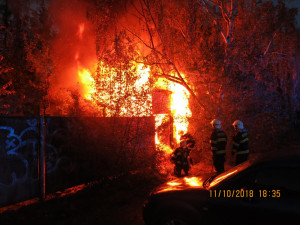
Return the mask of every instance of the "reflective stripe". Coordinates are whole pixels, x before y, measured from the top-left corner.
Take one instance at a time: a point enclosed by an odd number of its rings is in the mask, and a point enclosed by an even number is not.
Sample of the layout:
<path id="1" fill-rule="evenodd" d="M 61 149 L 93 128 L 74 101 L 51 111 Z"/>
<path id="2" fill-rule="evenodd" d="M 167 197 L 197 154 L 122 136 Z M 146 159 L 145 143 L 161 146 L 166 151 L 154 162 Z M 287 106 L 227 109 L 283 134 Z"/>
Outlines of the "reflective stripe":
<path id="1" fill-rule="evenodd" d="M 218 155 L 219 154 L 225 154 L 227 152 L 225 150 L 221 150 L 220 151 L 216 151 L 213 153 Z"/>
<path id="2" fill-rule="evenodd" d="M 240 136 L 245 137 L 249 135 L 246 133 L 244 133 Z"/>
<path id="3" fill-rule="evenodd" d="M 219 138 L 215 141 L 219 142 L 223 141 L 227 141 L 228 140 L 224 137 L 225 138 Z"/>
<path id="4" fill-rule="evenodd" d="M 247 150 L 237 152 L 238 155 L 243 154 L 249 153 L 249 149 Z"/>
<path id="5" fill-rule="evenodd" d="M 213 144 L 217 144 L 217 141 L 213 140 L 211 140 L 212 145 Z"/>
<path id="6" fill-rule="evenodd" d="M 239 146 L 239 144 L 235 142 L 232 144 L 237 147 Z"/>
<path id="7" fill-rule="evenodd" d="M 240 143 L 244 143 L 249 140 L 248 139 L 248 138 L 246 138 L 241 141 L 240 142 Z"/>

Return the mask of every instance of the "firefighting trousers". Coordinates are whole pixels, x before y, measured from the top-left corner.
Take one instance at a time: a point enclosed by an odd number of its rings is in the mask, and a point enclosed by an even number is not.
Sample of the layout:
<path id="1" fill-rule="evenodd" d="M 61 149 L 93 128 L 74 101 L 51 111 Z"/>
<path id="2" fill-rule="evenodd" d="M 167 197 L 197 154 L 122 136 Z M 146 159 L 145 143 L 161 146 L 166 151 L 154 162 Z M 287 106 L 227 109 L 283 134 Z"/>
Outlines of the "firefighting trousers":
<path id="1" fill-rule="evenodd" d="M 217 173 L 221 173 L 224 172 L 224 168 L 225 156 L 224 154 L 220 154 L 218 155 L 213 155 L 213 164 Z"/>
<path id="2" fill-rule="evenodd" d="M 248 153 L 244 154 L 237 154 L 236 157 L 236 165 L 240 164 L 247 160 L 249 155 Z"/>
<path id="3" fill-rule="evenodd" d="M 175 164 L 174 171 L 174 175 L 178 177 L 181 177 L 182 176 L 181 171 L 182 173 L 182 169 L 184 171 L 185 175 L 188 175 L 189 169 L 190 167 L 188 162 L 186 162 L 182 164 Z"/>

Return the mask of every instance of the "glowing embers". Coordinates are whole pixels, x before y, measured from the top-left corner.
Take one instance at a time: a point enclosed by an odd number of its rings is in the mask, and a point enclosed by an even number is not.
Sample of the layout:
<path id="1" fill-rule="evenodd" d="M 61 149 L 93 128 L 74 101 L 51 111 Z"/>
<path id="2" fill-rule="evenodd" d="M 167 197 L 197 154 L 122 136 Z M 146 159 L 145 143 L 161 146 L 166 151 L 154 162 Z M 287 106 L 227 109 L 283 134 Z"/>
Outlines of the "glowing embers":
<path id="1" fill-rule="evenodd" d="M 202 178 L 196 177 L 184 177 L 183 179 L 179 179 L 168 182 L 167 185 L 171 186 L 172 187 L 180 186 L 195 187 L 201 187 L 203 183 L 202 180 Z"/>
<path id="2" fill-rule="evenodd" d="M 189 179 L 189 177 L 185 177 L 184 179 L 186 183 L 190 185 L 190 186 L 197 187 L 202 186 L 201 178 L 194 177 L 190 177 Z"/>
<path id="3" fill-rule="evenodd" d="M 178 186 L 182 183 L 181 182 L 171 181 L 167 183 L 169 186 Z"/>
<path id="4" fill-rule="evenodd" d="M 184 190 L 192 188 L 202 188 L 203 182 L 201 177 L 183 177 L 185 178 L 181 178 L 173 180 L 168 182 L 164 185 L 160 187 L 157 191 L 158 192 L 163 192 L 180 190 Z"/>

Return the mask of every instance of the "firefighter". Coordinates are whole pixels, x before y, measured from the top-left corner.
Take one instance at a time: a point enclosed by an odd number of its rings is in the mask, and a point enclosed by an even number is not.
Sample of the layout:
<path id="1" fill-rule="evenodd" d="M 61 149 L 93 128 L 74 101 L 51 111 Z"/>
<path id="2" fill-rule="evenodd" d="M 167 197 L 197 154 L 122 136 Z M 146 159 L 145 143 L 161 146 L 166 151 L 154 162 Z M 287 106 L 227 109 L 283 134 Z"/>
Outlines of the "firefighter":
<path id="1" fill-rule="evenodd" d="M 236 157 L 236 160 L 235 165 L 237 165 L 247 160 L 249 155 L 249 150 L 248 135 L 246 130 L 244 127 L 243 122 L 239 120 L 235 120 L 232 125 L 234 127 L 235 133 L 235 134 L 233 138 L 232 157 L 235 153 Z"/>
<path id="2" fill-rule="evenodd" d="M 213 130 L 211 136 L 210 142 L 211 144 L 211 148 L 213 155 L 213 164 L 217 173 L 221 173 L 224 172 L 224 167 L 225 157 L 226 151 L 227 137 L 224 131 L 222 130 L 221 125 L 221 121 L 216 119 L 215 119 L 211 121 L 211 123 Z"/>
<path id="3" fill-rule="evenodd" d="M 188 154 L 188 156 L 195 146 L 196 141 L 195 140 L 193 136 L 189 133 L 183 133 L 185 132 L 181 130 L 177 133 L 180 135 L 180 143 L 182 142 L 186 142 L 186 150 Z M 191 157 L 189 157 L 189 161 L 191 165 L 193 165 L 193 161 Z"/>
<path id="4" fill-rule="evenodd" d="M 182 177 L 181 172 L 183 169 L 185 173 L 185 175 L 189 175 L 189 167 L 190 169 L 189 162 L 189 151 L 187 146 L 187 142 L 183 141 L 181 142 L 180 143 L 180 147 L 176 148 L 174 152 L 172 154 L 171 161 L 175 164 L 174 171 L 174 175 L 178 177 Z"/>
<path id="5" fill-rule="evenodd" d="M 194 148 L 195 144 L 195 139 L 193 137 L 190 133 L 183 133 L 185 132 L 181 130 L 177 133 L 180 135 L 180 143 L 185 142 L 186 142 L 186 147 L 190 154 L 190 151 Z"/>

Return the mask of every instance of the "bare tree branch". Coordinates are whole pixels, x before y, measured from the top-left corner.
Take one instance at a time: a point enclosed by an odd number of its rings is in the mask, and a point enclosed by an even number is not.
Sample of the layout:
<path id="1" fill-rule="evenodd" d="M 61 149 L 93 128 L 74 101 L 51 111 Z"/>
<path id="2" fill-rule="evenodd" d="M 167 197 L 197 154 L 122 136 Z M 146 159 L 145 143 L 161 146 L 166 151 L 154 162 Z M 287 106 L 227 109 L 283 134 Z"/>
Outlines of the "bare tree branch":
<path id="1" fill-rule="evenodd" d="M 266 49 L 263 54 L 264 57 L 267 53 L 269 49 L 272 42 L 277 34 L 275 33 L 277 32 L 275 32 L 272 37 L 271 40 L 270 40 L 268 45 Z"/>
<path id="2" fill-rule="evenodd" d="M 154 48 L 145 42 L 143 39 L 133 32 L 126 27 L 122 25 L 121 24 L 122 27 L 137 38 L 147 47 L 153 50 L 154 50 Z"/>
<path id="3" fill-rule="evenodd" d="M 224 7 L 222 3 L 221 4 L 217 4 L 216 2 L 208 0 L 207 1 L 201 0 L 197 0 L 197 2 L 201 7 L 207 14 L 213 22 L 217 29 L 220 33 L 226 45 L 227 46 L 229 46 L 231 42 L 231 38 L 232 34 L 234 21 L 232 20 L 234 19 L 233 14 L 234 9 L 233 8 L 233 0 L 231 0 L 231 4 L 229 13 Z M 215 17 L 217 16 L 215 15 L 209 10 L 207 2 L 217 7 L 218 7 L 221 12 L 221 13 L 226 25 L 226 32 L 221 28 L 220 24 Z M 226 47 L 225 52 L 227 48 L 227 47 Z"/>
<path id="4" fill-rule="evenodd" d="M 147 29 L 149 34 L 152 47 L 153 49 L 154 47 L 153 36 L 148 23 L 147 20 L 147 18 L 145 14 L 144 8 L 142 4 L 141 0 L 139 1 L 141 6 L 142 12 L 142 14 L 145 20 L 146 26 Z M 144 0 L 142 1 L 145 2 Z"/>

